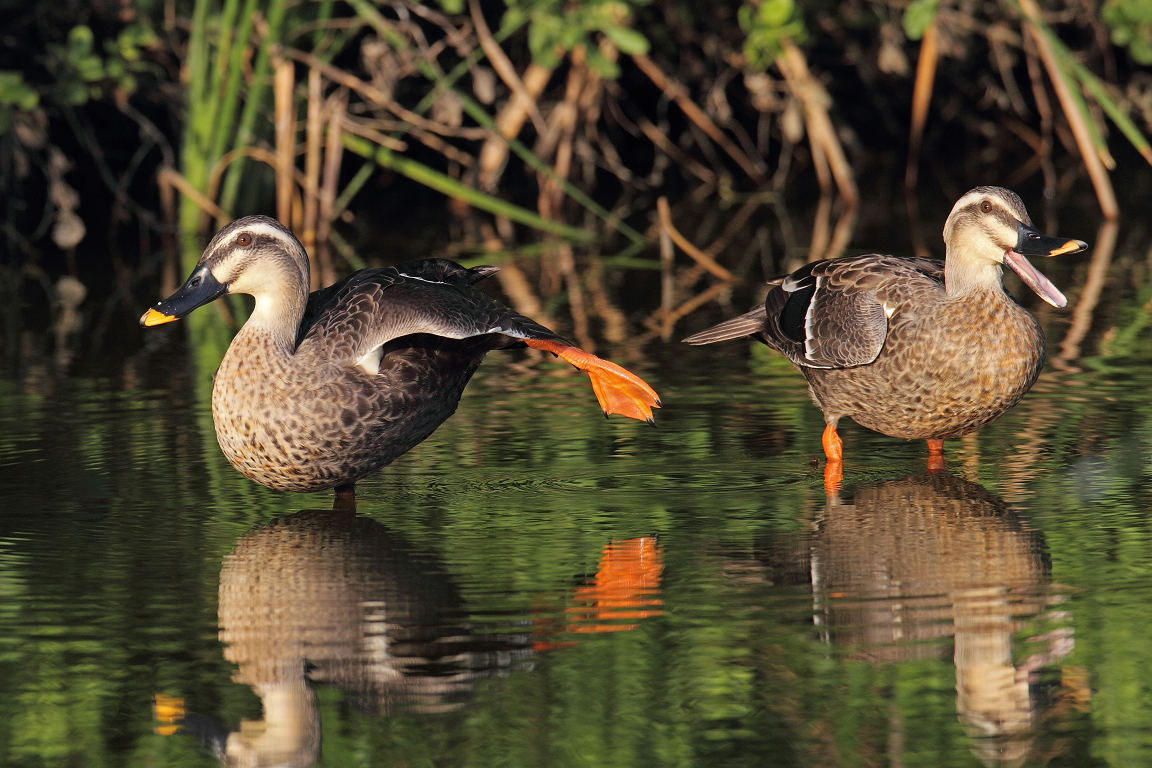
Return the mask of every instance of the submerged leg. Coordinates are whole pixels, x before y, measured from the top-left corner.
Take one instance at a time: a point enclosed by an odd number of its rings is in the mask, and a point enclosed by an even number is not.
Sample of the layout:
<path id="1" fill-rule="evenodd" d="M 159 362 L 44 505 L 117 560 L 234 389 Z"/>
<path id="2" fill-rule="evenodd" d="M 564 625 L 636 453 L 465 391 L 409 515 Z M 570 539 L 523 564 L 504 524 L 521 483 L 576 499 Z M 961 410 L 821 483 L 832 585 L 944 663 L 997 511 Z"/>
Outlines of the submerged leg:
<path id="1" fill-rule="evenodd" d="M 927 464 L 927 468 L 930 473 L 943 471 L 944 467 L 943 446 L 943 439 L 926 439 L 929 450 L 929 455 Z"/>
<path id="2" fill-rule="evenodd" d="M 822 443 L 826 458 L 826 463 L 824 473 L 824 483 L 827 496 L 833 496 L 839 493 L 842 482 L 842 458 L 843 454 L 842 441 L 838 434 L 834 424 L 829 423 L 824 430 L 822 437 Z"/>
<path id="3" fill-rule="evenodd" d="M 333 505 L 333 511 L 346 511 L 355 512 L 356 505 L 355 496 L 355 482 L 342 485 L 336 487 Z"/>
<path id="4" fill-rule="evenodd" d="M 577 368 L 586 372 L 590 379 L 596 396 L 605 415 L 616 413 L 632 418 L 652 423 L 652 409 L 661 407 L 658 395 L 643 379 L 611 361 L 602 359 L 577 347 L 569 346 L 554 340 L 525 338 L 524 342 L 527 346 L 553 353 Z"/>

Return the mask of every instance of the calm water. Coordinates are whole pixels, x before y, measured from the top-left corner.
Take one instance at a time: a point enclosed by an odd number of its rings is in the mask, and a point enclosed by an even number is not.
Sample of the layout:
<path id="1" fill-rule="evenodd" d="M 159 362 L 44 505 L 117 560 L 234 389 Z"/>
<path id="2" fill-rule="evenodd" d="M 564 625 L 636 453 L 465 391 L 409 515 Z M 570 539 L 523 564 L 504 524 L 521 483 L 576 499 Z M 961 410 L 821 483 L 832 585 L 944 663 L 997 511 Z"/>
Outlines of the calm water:
<path id="1" fill-rule="evenodd" d="M 188 347 L 182 327 L 167 326 L 109 353 L 62 366 L 35 352 L 20 356 L 0 383 L 0 763 L 15 766 L 212 766 L 224 752 L 241 765 L 404 766 L 809 766 L 1152 765 L 1152 494 L 1147 489 L 1152 437 L 1152 343 L 1148 331 L 1148 232 L 1122 228 L 1113 264 L 1102 264 L 1105 301 L 1075 319 L 1089 273 L 1087 259 L 1048 270 L 1073 301 L 1069 313 L 1042 312 L 1054 355 L 1071 332 L 1083 352 L 1049 368 L 1023 404 L 977 435 L 948 445 L 946 473 L 926 475 L 923 448 L 846 426 L 845 488 L 827 499 L 818 466 L 820 419 L 798 374 L 769 351 L 738 343 L 720 349 L 649 344 L 637 351 L 602 349 L 647 377 L 666 399 L 655 428 L 600 416 L 583 377 L 556 363 L 512 353 L 490 355 L 453 418 L 422 446 L 360 486 L 357 515 L 333 513 L 330 495 L 278 494 L 254 485 L 229 468 L 216 446 L 206 398 L 213 363 Z M 714 306 L 694 326 L 720 318 Z"/>

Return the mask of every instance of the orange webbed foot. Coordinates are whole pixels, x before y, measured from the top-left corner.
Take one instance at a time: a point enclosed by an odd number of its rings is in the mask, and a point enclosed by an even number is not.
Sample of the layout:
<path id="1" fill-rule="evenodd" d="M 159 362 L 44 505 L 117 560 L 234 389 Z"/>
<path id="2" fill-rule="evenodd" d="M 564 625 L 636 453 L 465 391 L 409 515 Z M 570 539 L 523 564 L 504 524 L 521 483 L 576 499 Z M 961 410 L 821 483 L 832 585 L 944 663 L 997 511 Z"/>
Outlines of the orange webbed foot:
<path id="1" fill-rule="evenodd" d="M 551 340 L 537 339 L 523 339 L 524 343 L 530 347 L 550 352 L 588 374 L 596 397 L 605 415 L 617 414 L 651 423 L 653 419 L 652 410 L 661 406 L 658 394 L 644 380 L 621 366 L 598 357 L 579 348 Z"/>

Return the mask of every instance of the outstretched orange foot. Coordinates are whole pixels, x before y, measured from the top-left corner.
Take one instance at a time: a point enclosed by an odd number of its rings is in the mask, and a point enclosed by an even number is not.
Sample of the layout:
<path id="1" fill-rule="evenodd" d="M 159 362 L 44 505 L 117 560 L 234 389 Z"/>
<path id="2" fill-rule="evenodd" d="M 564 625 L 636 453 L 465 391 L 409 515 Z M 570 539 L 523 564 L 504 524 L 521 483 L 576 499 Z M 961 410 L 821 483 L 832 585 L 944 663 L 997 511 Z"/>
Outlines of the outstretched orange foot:
<path id="1" fill-rule="evenodd" d="M 577 368 L 586 372 L 590 378 L 594 392 L 605 415 L 616 413 L 627 417 L 652 423 L 652 409 L 660 407 L 661 403 L 658 395 L 643 379 L 611 361 L 605 360 L 574 346 L 569 346 L 557 341 L 540 339 L 523 339 L 527 346 L 553 353 Z"/>

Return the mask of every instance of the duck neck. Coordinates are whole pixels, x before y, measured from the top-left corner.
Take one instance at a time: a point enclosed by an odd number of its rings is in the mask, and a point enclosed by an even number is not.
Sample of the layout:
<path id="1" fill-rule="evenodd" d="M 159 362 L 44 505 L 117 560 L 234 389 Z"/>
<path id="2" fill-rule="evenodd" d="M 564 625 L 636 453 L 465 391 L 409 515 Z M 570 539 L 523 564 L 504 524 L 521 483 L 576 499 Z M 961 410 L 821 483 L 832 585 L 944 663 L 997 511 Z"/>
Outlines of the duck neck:
<path id="1" fill-rule="evenodd" d="M 273 342 L 276 348 L 289 357 L 294 353 L 297 332 L 307 304 L 309 278 L 307 257 L 302 250 L 299 254 L 280 254 L 279 258 L 266 260 L 259 265 L 259 290 L 251 291 L 255 301 L 253 310 L 241 332 L 261 336 Z"/>
<path id="2" fill-rule="evenodd" d="M 945 288 L 949 298 L 961 298 L 976 293 L 1002 293 L 1002 267 L 977 253 L 970 253 L 961 245 L 949 245 L 946 252 L 945 269 Z"/>

